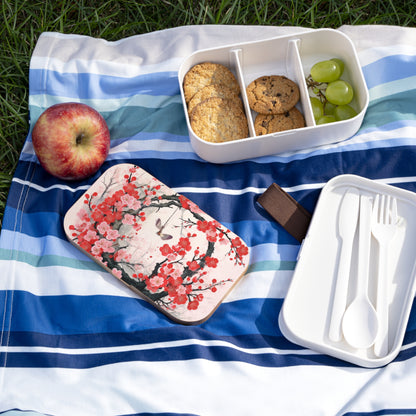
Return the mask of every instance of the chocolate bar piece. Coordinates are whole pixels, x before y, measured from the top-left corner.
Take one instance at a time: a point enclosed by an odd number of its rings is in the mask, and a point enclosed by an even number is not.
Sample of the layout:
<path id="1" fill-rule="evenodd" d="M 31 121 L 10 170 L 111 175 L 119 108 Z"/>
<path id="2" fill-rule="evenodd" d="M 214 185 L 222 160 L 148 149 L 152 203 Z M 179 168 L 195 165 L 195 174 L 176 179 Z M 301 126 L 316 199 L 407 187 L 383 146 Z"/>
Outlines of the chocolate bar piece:
<path id="1" fill-rule="evenodd" d="M 273 182 L 263 194 L 259 196 L 258 201 L 263 208 L 282 226 L 295 238 L 300 242 L 304 239 L 311 219 L 311 214 L 301 205 L 278 185 Z"/>

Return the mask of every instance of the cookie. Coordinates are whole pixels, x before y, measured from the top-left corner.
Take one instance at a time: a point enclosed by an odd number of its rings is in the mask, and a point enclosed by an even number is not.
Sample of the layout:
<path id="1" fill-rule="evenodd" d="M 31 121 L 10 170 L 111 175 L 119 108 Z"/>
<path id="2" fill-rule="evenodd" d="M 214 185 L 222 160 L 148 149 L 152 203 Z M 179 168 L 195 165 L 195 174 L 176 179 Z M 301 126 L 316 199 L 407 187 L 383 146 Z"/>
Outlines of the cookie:
<path id="1" fill-rule="evenodd" d="M 253 81 L 247 86 L 246 90 L 249 104 L 251 109 L 261 114 L 282 114 L 294 107 L 299 100 L 299 89 L 296 83 L 284 76 L 278 75 L 272 75 L 270 76 L 263 76 Z"/>
<path id="2" fill-rule="evenodd" d="M 268 114 L 270 115 L 258 114 L 254 122 L 255 132 L 257 136 L 293 129 L 300 128 L 305 126 L 305 121 L 303 116 L 301 112 L 295 107 L 282 114 Z"/>
<path id="3" fill-rule="evenodd" d="M 240 105 L 237 104 L 231 100 L 217 97 L 213 97 L 207 99 L 195 106 L 190 115 L 190 121 L 191 127 L 195 134 L 202 139 L 210 142 L 214 142 L 218 143 L 241 139 L 248 136 L 248 126 L 245 114 Z"/>
<path id="4" fill-rule="evenodd" d="M 229 99 L 234 101 L 238 104 L 243 108 L 242 102 L 238 95 L 230 88 L 224 85 L 220 84 L 212 84 L 205 87 L 198 91 L 188 103 L 188 112 L 191 113 L 194 107 L 201 102 L 209 98 L 216 97 L 224 98 Z"/>
<path id="5" fill-rule="evenodd" d="M 227 86 L 237 94 L 239 94 L 240 90 L 237 80 L 232 72 L 228 68 L 221 64 L 209 62 L 205 62 L 193 66 L 186 74 L 183 81 L 183 85 L 185 100 L 188 103 L 199 90 L 210 84 L 219 84 Z"/>

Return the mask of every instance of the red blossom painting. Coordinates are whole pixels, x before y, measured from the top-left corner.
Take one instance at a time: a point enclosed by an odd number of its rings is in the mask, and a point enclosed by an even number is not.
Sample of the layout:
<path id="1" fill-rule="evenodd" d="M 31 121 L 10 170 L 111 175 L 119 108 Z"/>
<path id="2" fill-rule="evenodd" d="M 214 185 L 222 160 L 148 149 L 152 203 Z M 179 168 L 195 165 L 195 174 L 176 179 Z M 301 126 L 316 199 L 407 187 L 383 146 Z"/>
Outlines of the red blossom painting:
<path id="1" fill-rule="evenodd" d="M 179 195 L 141 168 L 131 164 L 121 164 L 108 169 L 72 207 L 65 216 L 64 227 L 69 240 L 123 282 L 174 320 L 183 323 L 200 323 L 209 317 L 247 269 L 249 258 L 249 249 L 239 237 L 205 213 L 195 204 L 183 195 Z"/>

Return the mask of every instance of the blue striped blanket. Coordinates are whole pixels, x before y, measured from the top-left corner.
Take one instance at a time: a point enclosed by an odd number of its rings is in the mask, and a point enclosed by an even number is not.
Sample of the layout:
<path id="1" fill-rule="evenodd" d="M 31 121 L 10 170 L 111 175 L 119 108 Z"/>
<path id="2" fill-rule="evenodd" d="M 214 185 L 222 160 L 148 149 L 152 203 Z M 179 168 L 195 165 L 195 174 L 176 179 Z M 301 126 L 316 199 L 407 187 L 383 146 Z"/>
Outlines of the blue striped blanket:
<path id="1" fill-rule="evenodd" d="M 416 29 L 378 26 L 342 26 L 339 30 L 347 34 L 355 44 L 370 93 L 370 103 L 361 128 L 355 136 L 338 144 L 221 165 L 211 164 L 200 159 L 191 149 L 176 75 L 183 58 L 198 49 L 295 33 L 306 29 L 287 27 L 189 26 L 136 36 L 113 42 L 81 36 L 45 32 L 39 39 L 31 59 L 29 77 L 30 128 L 47 107 L 61 101 L 80 101 L 96 108 L 106 118 L 112 137 L 110 155 L 96 176 L 81 182 L 64 182 L 50 176 L 40 167 L 34 153 L 29 132 L 10 189 L 0 240 L 0 414 L 11 415 L 249 415 L 347 415 L 416 414 L 416 307 L 412 309 L 404 341 L 397 359 L 379 370 L 362 368 L 290 343 L 279 330 L 278 315 L 296 264 L 300 244 L 261 210 L 255 199 L 274 181 L 312 213 L 323 185 L 336 175 L 352 173 L 416 192 Z M 124 162 L 137 164 L 170 187 L 197 203 L 202 209 L 244 239 L 252 251 L 247 274 L 207 322 L 193 327 L 175 324 L 112 277 L 68 242 L 61 227 L 65 213 L 106 168 Z"/>

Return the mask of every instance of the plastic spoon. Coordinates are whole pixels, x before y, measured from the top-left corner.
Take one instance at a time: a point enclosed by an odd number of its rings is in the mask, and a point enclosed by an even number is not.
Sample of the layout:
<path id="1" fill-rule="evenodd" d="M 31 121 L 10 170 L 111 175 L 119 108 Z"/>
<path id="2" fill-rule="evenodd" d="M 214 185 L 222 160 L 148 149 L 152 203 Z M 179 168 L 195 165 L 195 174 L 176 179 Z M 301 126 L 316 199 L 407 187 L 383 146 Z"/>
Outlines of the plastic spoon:
<path id="1" fill-rule="evenodd" d="M 376 311 L 368 296 L 369 266 L 370 245 L 371 237 L 371 199 L 365 195 L 361 195 L 360 202 L 359 244 L 358 263 L 358 272 L 356 296 L 346 310 L 343 318 L 342 327 L 345 340 L 353 347 L 358 348 L 368 348 L 374 343 L 378 330 L 378 319 Z"/>
<path id="2" fill-rule="evenodd" d="M 338 229 L 339 235 L 342 241 L 338 270 L 332 308 L 331 318 L 328 336 L 331 341 L 337 342 L 341 341 L 342 337 L 341 325 L 342 319 L 346 306 L 351 263 L 351 259 L 353 246 L 353 242 L 358 220 L 359 208 L 359 203 L 360 199 L 358 190 L 355 188 L 348 188 L 344 195 L 339 209 L 338 222 Z"/>

